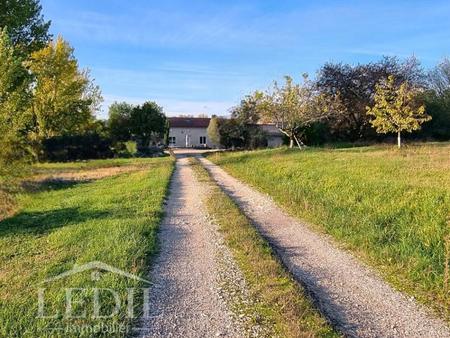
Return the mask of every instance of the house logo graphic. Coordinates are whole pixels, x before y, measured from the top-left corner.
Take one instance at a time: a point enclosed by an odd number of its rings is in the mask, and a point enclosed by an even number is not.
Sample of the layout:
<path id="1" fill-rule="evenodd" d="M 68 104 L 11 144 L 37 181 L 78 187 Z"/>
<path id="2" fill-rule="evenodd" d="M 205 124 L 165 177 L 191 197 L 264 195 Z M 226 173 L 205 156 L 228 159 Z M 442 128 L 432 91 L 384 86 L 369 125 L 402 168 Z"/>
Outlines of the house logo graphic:
<path id="1" fill-rule="evenodd" d="M 78 266 L 76 265 L 70 270 L 50 278 L 48 278 L 40 283 L 43 284 L 51 282 L 68 277 L 75 274 L 82 273 L 82 272 L 92 270 L 91 277 L 92 280 L 100 280 L 100 271 L 104 271 L 109 272 L 116 274 L 121 275 L 128 278 L 137 280 L 149 284 L 153 284 L 150 281 L 139 277 L 135 275 L 119 269 L 105 263 L 98 261 L 94 261 Z"/>
<path id="2" fill-rule="evenodd" d="M 41 320 L 50 320 L 63 317 L 64 321 L 64 327 L 54 327 L 50 328 L 67 334 L 82 333 L 122 333 L 127 330 L 126 326 L 114 324 L 114 328 L 107 324 L 108 320 L 113 319 L 118 316 L 135 319 L 135 312 L 142 314 L 140 318 L 144 319 L 149 318 L 149 287 L 154 284 L 150 281 L 128 272 L 99 261 L 93 261 L 82 265 L 76 265 L 70 270 L 46 279 L 39 283 L 38 294 L 38 311 L 37 318 Z M 122 283 L 117 284 L 122 286 L 117 289 L 110 287 L 106 288 L 96 286 L 104 274 L 113 274 L 123 278 L 130 279 L 138 282 L 141 287 L 124 288 Z M 91 283 L 87 286 L 68 287 L 67 281 L 56 285 L 64 285 L 56 290 L 52 287 L 52 283 L 78 274 L 90 272 Z M 46 295 L 50 290 L 54 293 L 59 292 L 63 293 L 64 304 L 56 304 L 52 303 L 53 307 L 49 306 L 46 301 Z M 135 301 L 135 296 L 142 300 L 142 308 L 139 309 Z M 85 322 L 82 326 L 79 322 Z"/>

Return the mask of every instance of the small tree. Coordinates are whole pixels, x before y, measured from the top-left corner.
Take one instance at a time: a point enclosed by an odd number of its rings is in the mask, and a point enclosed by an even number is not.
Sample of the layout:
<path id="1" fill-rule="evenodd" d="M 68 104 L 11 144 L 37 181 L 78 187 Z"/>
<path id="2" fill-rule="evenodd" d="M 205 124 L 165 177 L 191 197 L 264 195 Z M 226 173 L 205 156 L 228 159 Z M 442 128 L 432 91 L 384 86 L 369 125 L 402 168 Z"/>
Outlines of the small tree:
<path id="1" fill-rule="evenodd" d="M 418 102 L 417 97 L 418 91 L 407 82 L 403 82 L 400 86 L 396 85 L 394 76 L 389 76 L 386 82 L 377 84 L 374 100 L 375 103 L 373 107 L 367 107 L 367 114 L 375 117 L 370 122 L 378 133 L 387 133 L 392 132 L 397 133 L 397 142 L 399 149 L 401 146 L 401 132 L 410 132 L 420 129 L 422 123 L 431 120 L 431 117 L 425 113 L 425 107 Z"/>
<path id="2" fill-rule="evenodd" d="M 214 116 L 211 117 L 207 130 L 207 133 L 209 138 L 214 144 L 219 145 L 221 144 L 221 137 L 219 127 L 219 121 L 218 117 Z"/>
<path id="3" fill-rule="evenodd" d="M 133 109 L 133 105 L 125 102 L 115 102 L 110 105 L 108 114 L 109 114 L 108 122 L 107 123 L 110 134 L 112 138 L 115 142 L 122 142 L 130 140 L 131 136 L 131 127 L 130 122 Z"/>

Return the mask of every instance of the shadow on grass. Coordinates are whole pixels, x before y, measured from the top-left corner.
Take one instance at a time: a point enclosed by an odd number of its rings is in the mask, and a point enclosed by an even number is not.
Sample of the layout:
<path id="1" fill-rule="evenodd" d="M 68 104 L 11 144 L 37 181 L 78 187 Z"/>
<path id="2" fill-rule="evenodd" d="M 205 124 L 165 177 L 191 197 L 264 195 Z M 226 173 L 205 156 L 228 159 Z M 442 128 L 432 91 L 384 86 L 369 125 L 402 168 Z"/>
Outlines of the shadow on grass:
<path id="1" fill-rule="evenodd" d="M 44 234 L 61 227 L 77 223 L 81 223 L 90 219 L 96 219 L 109 217 L 110 213 L 106 211 L 82 211 L 78 208 L 63 208 L 61 209 L 57 209 L 45 211 L 25 212 L 21 212 L 0 222 L 0 237 L 16 234 Z"/>
<path id="2" fill-rule="evenodd" d="M 84 180 L 68 179 L 46 179 L 41 181 L 24 181 L 21 186 L 24 191 L 28 193 L 38 193 L 42 192 L 60 190 L 70 188 L 78 185 L 88 183 L 94 181 L 89 179 Z"/>

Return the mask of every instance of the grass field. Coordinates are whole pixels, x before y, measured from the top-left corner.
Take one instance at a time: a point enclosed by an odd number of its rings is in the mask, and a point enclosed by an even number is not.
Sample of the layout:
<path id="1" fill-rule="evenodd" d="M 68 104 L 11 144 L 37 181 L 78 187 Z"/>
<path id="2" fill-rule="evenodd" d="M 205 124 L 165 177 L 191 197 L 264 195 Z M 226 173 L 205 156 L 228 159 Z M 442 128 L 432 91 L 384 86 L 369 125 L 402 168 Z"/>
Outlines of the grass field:
<path id="1" fill-rule="evenodd" d="M 93 310 L 89 307 L 87 318 L 66 319 L 64 315 L 65 303 L 64 287 L 80 287 L 87 288 L 76 293 L 76 301 L 85 301 L 87 305 L 93 295 L 91 287 L 109 288 L 116 291 L 124 298 L 126 288 L 142 286 L 142 282 L 105 272 L 98 281 L 92 280 L 88 271 L 43 285 L 42 281 L 83 264 L 93 261 L 99 261 L 144 278 L 150 257 L 156 250 L 156 230 L 162 216 L 162 205 L 173 167 L 173 161 L 170 157 L 157 159 L 91 161 L 83 163 L 43 164 L 38 166 L 41 173 L 50 170 L 53 174 L 59 171 L 75 170 L 123 165 L 140 165 L 142 170 L 124 173 L 88 182 L 62 181 L 41 186 L 38 190 L 24 192 L 18 199 L 18 210 L 14 215 L 0 222 L 0 337 L 96 336 L 88 331 L 61 332 L 50 329 L 76 324 L 78 328 L 88 325 L 105 324 L 112 326 L 124 325 L 121 330 L 130 323 L 123 308 L 115 318 L 101 320 L 89 318 Z M 45 287 L 45 312 L 52 315 L 59 311 L 57 318 L 38 318 L 38 289 Z M 114 306 L 112 295 L 103 292 L 101 313 L 109 313 Z M 79 314 L 84 305 L 74 306 L 74 313 Z M 118 332 L 104 336 L 122 336 Z M 135 301 L 134 308 L 138 308 L 139 302 Z M 122 305 L 126 299 L 121 299 Z"/>
<path id="2" fill-rule="evenodd" d="M 340 337 L 323 318 L 306 295 L 304 291 L 292 278 L 275 255 L 267 242 L 263 239 L 238 207 L 214 182 L 198 160 L 191 161 L 198 179 L 210 185 L 209 192 L 205 199 L 207 211 L 217 224 L 241 271 L 243 272 L 252 302 L 231 304 L 238 311 L 242 311 L 253 318 L 257 322 L 267 329 L 267 336 L 274 337 Z"/>
<path id="3" fill-rule="evenodd" d="M 384 146 L 343 149 L 308 149 L 303 151 L 284 149 L 211 154 L 208 158 L 225 168 L 228 172 L 273 197 L 275 201 L 293 215 L 305 220 L 318 230 L 331 234 L 345 247 L 351 250 L 371 265 L 376 266 L 383 275 L 398 288 L 407 292 L 437 310 L 445 319 L 450 320 L 450 305 L 448 273 L 450 242 L 450 147 L 448 143 L 423 146 L 413 146 L 400 150 Z"/>

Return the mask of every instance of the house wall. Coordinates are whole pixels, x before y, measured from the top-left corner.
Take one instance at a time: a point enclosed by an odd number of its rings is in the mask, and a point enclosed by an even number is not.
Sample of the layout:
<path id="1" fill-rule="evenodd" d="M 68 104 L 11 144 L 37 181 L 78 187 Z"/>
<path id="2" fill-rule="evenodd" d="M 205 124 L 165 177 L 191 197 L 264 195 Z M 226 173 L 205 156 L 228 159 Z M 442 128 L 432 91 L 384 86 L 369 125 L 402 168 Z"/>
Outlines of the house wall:
<path id="1" fill-rule="evenodd" d="M 190 140 L 190 145 L 187 147 L 204 147 L 200 143 L 200 137 L 206 137 L 206 146 L 212 148 L 217 147 L 212 143 L 207 134 L 207 128 L 175 128 L 171 127 L 169 130 L 169 137 L 175 137 L 175 147 L 182 147 L 182 148 L 186 147 L 186 136 L 187 134 Z"/>
<path id="2" fill-rule="evenodd" d="M 279 147 L 283 145 L 283 140 L 282 136 L 268 136 L 267 140 L 268 142 L 267 146 L 270 148 L 272 148 Z"/>

